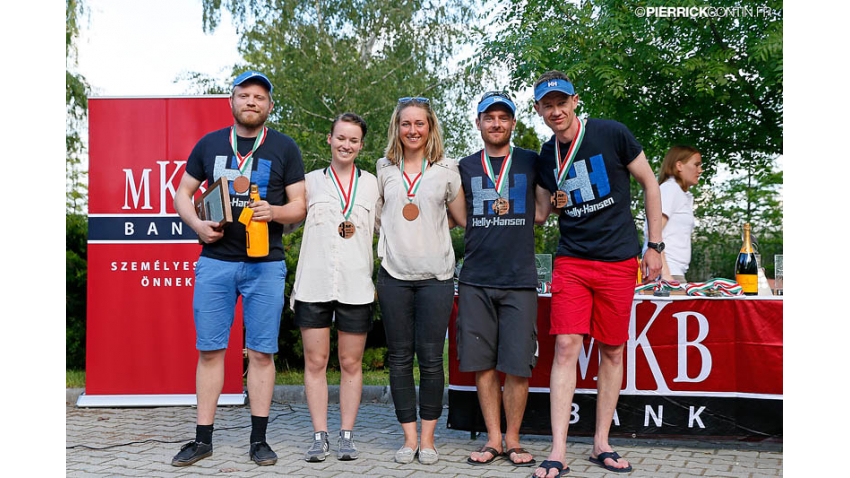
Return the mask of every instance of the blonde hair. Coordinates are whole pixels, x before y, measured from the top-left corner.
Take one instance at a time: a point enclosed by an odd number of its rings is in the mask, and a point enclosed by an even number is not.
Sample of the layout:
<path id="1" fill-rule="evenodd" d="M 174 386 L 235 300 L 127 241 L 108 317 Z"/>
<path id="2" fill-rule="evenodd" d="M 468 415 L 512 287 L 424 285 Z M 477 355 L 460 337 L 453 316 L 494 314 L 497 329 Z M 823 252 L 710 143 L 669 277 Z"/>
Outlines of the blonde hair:
<path id="1" fill-rule="evenodd" d="M 700 153 L 696 148 L 685 145 L 675 145 L 668 150 L 662 162 L 661 168 L 658 181 L 660 185 L 672 176 L 683 190 L 687 192 L 687 188 L 683 183 L 676 168 L 678 162 L 685 162 L 694 155 Z"/>
<path id="2" fill-rule="evenodd" d="M 410 107 L 415 107 L 420 108 L 426 111 L 429 127 L 429 133 L 425 148 L 425 159 L 431 164 L 438 162 L 444 157 L 444 148 L 441 127 L 438 119 L 435 113 L 431 107 L 429 101 L 421 101 L 415 98 L 404 102 L 400 101 L 396 106 L 391 117 L 388 129 L 388 141 L 384 155 L 393 165 L 398 165 L 403 156 L 404 149 L 400 135 L 400 114 L 403 109 Z"/>

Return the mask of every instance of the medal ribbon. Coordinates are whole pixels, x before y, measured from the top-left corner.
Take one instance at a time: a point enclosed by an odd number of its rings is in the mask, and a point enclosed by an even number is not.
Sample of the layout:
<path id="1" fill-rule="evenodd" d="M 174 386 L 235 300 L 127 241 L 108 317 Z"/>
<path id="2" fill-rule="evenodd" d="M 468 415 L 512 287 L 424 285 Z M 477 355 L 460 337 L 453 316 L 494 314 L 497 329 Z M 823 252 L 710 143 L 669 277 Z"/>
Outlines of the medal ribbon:
<path id="1" fill-rule="evenodd" d="M 407 190 L 407 196 L 408 200 L 411 204 L 419 187 L 427 165 L 427 161 L 423 158 L 422 163 L 422 171 L 411 181 L 404 171 L 404 158 L 402 157 L 400 161 L 400 169 L 402 173 L 403 181 Z"/>
<path id="2" fill-rule="evenodd" d="M 662 279 L 637 285 L 634 290 L 636 294 L 642 291 L 652 290 L 657 291 L 683 291 L 689 296 L 712 297 L 729 297 L 742 296 L 743 294 L 741 286 L 733 280 L 722 278 L 716 278 L 705 282 L 701 282 L 681 283 L 677 281 L 666 281 Z"/>
<path id="3" fill-rule="evenodd" d="M 565 181 L 569 170 L 576 156 L 585 134 L 585 127 L 584 123 L 576 118 L 578 122 L 578 128 L 575 136 L 565 156 L 561 159 L 559 143 L 561 142 L 555 137 L 555 150 L 556 160 L 559 161 L 557 177 L 556 178 L 559 189 Z"/>
<path id="4" fill-rule="evenodd" d="M 338 176 L 331 165 L 330 170 L 334 185 L 340 199 L 340 204 L 345 220 L 348 220 L 353 210 L 354 200 L 356 196 L 357 188 L 359 181 L 359 169 L 354 165 L 348 188 L 348 193 L 346 193 Z"/>
<path id="5" fill-rule="evenodd" d="M 494 177 L 494 171 L 489 157 L 486 152 L 486 148 L 482 150 L 481 159 L 482 167 L 490 180 L 495 184 L 495 189 L 500 198 L 507 182 L 506 177 L 507 179 L 512 163 L 512 145 L 502 164 L 498 177 Z"/>
<path id="6" fill-rule="evenodd" d="M 240 155 L 237 149 L 237 135 L 235 129 L 231 125 L 230 143 L 238 161 L 238 169 L 242 175 L 248 176 L 245 171 L 250 171 L 251 161 L 253 157 L 253 153 L 263 144 L 267 135 L 267 127 L 264 127 L 262 131 L 257 136 L 251 151 L 244 156 Z"/>

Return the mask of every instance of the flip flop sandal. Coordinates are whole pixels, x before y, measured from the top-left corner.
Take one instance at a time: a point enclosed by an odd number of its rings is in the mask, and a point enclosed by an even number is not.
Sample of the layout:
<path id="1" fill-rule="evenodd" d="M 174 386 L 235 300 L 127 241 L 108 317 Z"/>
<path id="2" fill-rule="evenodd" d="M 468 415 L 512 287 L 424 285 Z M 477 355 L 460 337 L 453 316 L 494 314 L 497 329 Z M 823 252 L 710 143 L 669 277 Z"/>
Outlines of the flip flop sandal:
<path id="1" fill-rule="evenodd" d="M 503 455 L 493 448 L 485 445 L 480 448 L 477 452 L 480 453 L 491 453 L 492 457 L 485 461 L 479 461 L 473 460 L 470 456 L 467 460 L 467 463 L 471 465 L 476 466 L 486 465 L 491 463 L 498 458 Z"/>

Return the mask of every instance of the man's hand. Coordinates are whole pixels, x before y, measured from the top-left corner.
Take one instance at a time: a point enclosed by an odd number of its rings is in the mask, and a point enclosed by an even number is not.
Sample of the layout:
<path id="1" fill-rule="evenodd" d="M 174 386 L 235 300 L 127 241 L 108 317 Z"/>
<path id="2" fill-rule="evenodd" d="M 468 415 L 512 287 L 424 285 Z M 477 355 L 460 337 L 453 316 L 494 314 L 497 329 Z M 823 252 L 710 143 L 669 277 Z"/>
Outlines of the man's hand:
<path id="1" fill-rule="evenodd" d="M 201 221 L 196 231 L 200 240 L 204 243 L 209 244 L 213 243 L 219 240 L 223 237 L 223 229 L 218 222 L 210 221 Z"/>
<path id="2" fill-rule="evenodd" d="M 661 253 L 651 248 L 645 252 L 640 266 L 643 267 L 643 276 L 645 281 L 653 281 L 661 275 L 662 267 Z"/>

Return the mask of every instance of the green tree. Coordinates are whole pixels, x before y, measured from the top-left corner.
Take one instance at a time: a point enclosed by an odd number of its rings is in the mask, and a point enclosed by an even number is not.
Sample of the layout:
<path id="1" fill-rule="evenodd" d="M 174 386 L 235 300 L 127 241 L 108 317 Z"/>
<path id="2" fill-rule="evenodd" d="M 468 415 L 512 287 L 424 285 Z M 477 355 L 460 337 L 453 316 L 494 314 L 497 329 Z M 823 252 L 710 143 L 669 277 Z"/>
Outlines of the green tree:
<path id="1" fill-rule="evenodd" d="M 641 17 L 635 13 L 637 7 L 686 5 L 682 2 L 593 0 L 573 3 L 550 0 L 511 0 L 498 19 L 507 28 L 492 33 L 480 57 L 504 59 L 510 67 L 512 85 L 529 88 L 538 75 L 547 70 L 558 69 L 568 74 L 574 82 L 582 100 L 582 111 L 594 117 L 612 118 L 624 122 L 642 143 L 649 158 L 660 158 L 670 145 L 681 142 L 692 144 L 702 151 L 706 171 L 711 177 L 722 163 L 734 168 L 737 155 L 747 152 L 766 163 L 782 152 L 783 71 L 782 2 L 766 1 L 757 12 L 749 2 L 724 0 L 711 3 L 714 8 L 730 7 L 740 14 L 711 17 Z"/>
<path id="2" fill-rule="evenodd" d="M 513 88 L 530 88 L 540 73 L 557 68 L 573 79 L 581 99 L 579 114 L 622 121 L 635 134 L 656 171 L 667 148 L 678 143 L 691 144 L 702 152 L 705 173 L 697 195 L 706 198 L 724 197 L 708 221 L 718 227 L 704 231 L 723 235 L 726 246 L 738 236 L 741 222 L 759 220 L 763 230 L 781 239 L 781 174 L 775 167 L 783 146 L 783 71 L 782 2 L 771 0 L 757 6 L 738 0 L 720 0 L 711 4 L 715 16 L 644 17 L 635 13 L 644 7 L 690 5 L 686 2 L 586 0 L 575 3 L 550 0 L 509 0 L 495 17 L 504 28 L 491 31 L 476 57 L 498 59 L 499 66 L 510 73 Z M 643 196 L 634 181 L 634 209 L 640 227 L 642 223 Z M 731 174 L 738 181 L 715 190 L 714 183 Z M 477 68 L 491 68 L 485 60 Z M 694 250 L 694 256 L 701 256 L 703 251 Z"/>
<path id="3" fill-rule="evenodd" d="M 85 170 L 82 163 L 85 148 L 81 133 L 84 129 L 87 111 L 87 98 L 89 87 L 84 78 L 75 72 L 76 62 L 76 42 L 79 32 L 79 23 L 87 14 L 82 0 L 66 0 L 66 200 L 66 368 L 80 371 L 85 368 L 86 306 L 87 263 L 86 256 L 87 223 L 85 214 L 86 202 Z"/>
<path id="4" fill-rule="evenodd" d="M 73 213 L 79 213 L 84 212 L 86 208 L 87 188 L 85 182 L 86 171 L 82 164 L 85 148 L 81 132 L 85 130 L 85 123 L 87 115 L 87 96 L 89 92 L 89 87 L 84 77 L 76 72 L 77 58 L 76 40 L 79 34 L 80 21 L 86 17 L 86 9 L 82 0 L 66 0 L 66 210 Z"/>
<path id="5" fill-rule="evenodd" d="M 468 102 L 464 86 L 476 84 L 476 77 L 468 77 L 451 64 L 451 59 L 462 54 L 461 48 L 468 40 L 471 31 L 466 25 L 474 23 L 475 13 L 464 0 L 436 1 L 408 0 L 344 1 L 340 0 L 310 1 L 288 1 L 204 0 L 204 27 L 208 32 L 217 26 L 222 8 L 232 13 L 237 32 L 241 35 L 239 50 L 246 64 L 236 69 L 253 68 L 263 71 L 274 83 L 275 109 L 269 123 L 295 139 L 301 148 L 306 171 L 326 166 L 330 158 L 326 141 L 332 119 L 341 112 L 352 111 L 362 115 L 370 127 L 361 156 L 360 166 L 372 172 L 386 145 L 386 129 L 397 98 L 408 96 L 429 97 L 442 122 L 449 154 L 456 156 L 467 149 L 466 133 L 471 127 L 464 107 Z"/>

